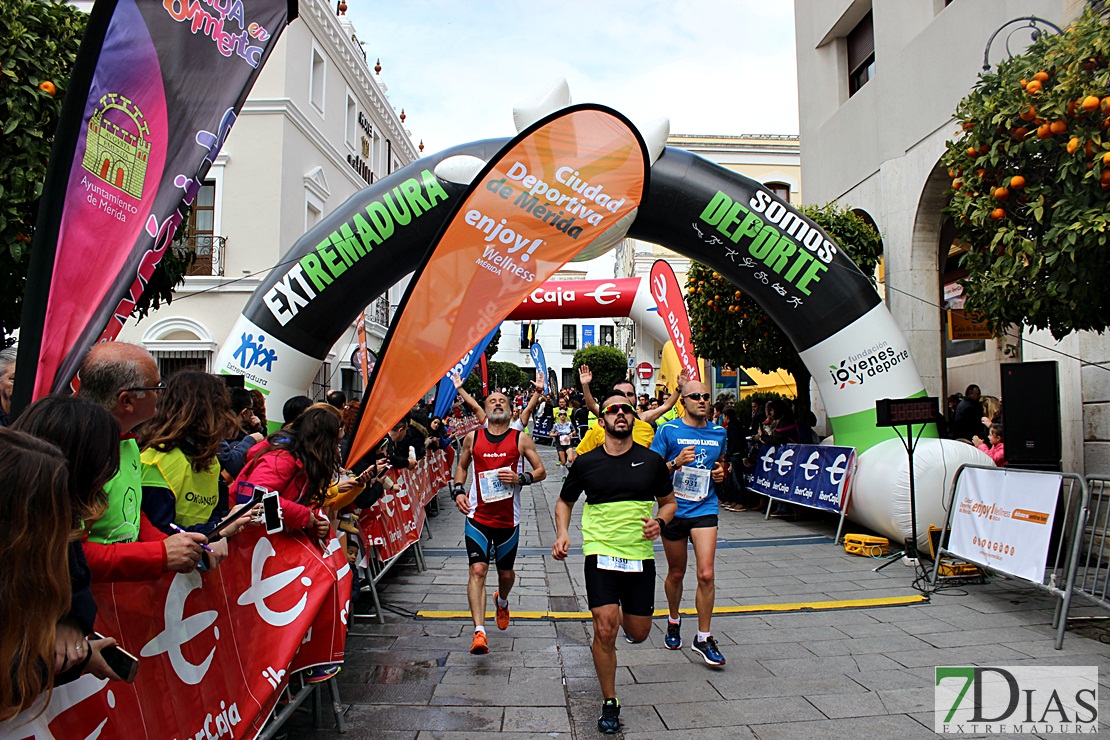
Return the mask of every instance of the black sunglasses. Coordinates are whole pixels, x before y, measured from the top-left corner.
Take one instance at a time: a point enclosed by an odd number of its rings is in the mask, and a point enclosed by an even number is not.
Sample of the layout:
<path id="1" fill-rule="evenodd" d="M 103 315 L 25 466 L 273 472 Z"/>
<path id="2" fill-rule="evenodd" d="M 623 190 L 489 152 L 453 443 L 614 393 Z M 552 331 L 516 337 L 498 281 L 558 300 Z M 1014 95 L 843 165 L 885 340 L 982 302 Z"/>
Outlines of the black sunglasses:
<path id="1" fill-rule="evenodd" d="M 627 415 L 632 415 L 634 412 L 634 407 L 628 404 L 622 403 L 607 405 L 602 411 L 602 415 L 614 415 L 618 413 L 623 413 Z"/>
<path id="2" fill-rule="evenodd" d="M 691 393 L 685 395 L 684 398 L 689 399 L 696 401 L 709 401 L 711 397 L 709 393 Z"/>

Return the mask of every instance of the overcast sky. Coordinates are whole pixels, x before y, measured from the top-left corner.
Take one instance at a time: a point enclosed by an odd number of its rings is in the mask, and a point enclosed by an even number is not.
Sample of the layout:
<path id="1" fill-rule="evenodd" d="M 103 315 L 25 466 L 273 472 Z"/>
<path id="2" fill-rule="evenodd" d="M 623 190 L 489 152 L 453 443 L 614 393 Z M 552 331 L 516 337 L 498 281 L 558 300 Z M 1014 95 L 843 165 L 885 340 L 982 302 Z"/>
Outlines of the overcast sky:
<path id="1" fill-rule="evenodd" d="M 672 134 L 798 134 L 792 0 L 643 0 L 563 0 L 559 2 L 410 0 L 395 2 L 348 1 L 348 13 L 364 43 L 371 67 L 380 58 L 391 104 L 399 110 L 404 107 L 414 143 L 423 140 L 428 154 L 462 143 L 514 134 L 512 107 L 546 91 L 561 78 L 567 79 L 574 102 L 595 102 L 611 106 L 638 123 L 661 117 L 670 118 Z"/>

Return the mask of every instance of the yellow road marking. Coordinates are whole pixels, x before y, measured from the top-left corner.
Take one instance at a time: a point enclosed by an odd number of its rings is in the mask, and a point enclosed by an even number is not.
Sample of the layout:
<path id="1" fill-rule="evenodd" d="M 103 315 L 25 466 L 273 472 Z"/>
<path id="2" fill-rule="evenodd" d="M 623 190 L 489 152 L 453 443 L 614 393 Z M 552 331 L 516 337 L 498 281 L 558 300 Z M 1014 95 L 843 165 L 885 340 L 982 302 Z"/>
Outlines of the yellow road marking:
<path id="1" fill-rule="evenodd" d="M 929 599 L 919 594 L 914 595 L 826 601 L 761 604 L 738 606 L 718 606 L 713 610 L 715 615 L 834 610 L 911 605 L 923 603 Z M 513 611 L 510 616 L 515 620 L 584 620 L 592 618 L 591 612 L 585 611 L 565 612 L 551 611 Z M 417 617 L 431 620 L 470 619 L 470 611 L 435 610 L 422 610 L 417 612 Z M 679 613 L 686 615 L 696 614 L 696 608 L 682 608 Z M 655 609 L 654 617 L 662 617 L 668 614 L 667 609 Z M 487 619 L 495 619 L 494 611 L 488 611 L 486 615 Z"/>

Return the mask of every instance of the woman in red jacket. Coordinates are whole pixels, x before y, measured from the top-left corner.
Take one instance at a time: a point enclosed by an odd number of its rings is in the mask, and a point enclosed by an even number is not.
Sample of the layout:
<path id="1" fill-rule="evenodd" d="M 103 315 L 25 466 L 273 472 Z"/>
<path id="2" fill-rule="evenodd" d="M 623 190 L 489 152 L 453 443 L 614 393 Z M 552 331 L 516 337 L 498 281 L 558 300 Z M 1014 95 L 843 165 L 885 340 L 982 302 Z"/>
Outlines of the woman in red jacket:
<path id="1" fill-rule="evenodd" d="M 321 510 L 328 487 L 339 474 L 341 461 L 338 446 L 342 427 L 340 413 L 328 404 L 318 403 L 309 407 L 291 424 L 253 447 L 248 453 L 246 466 L 232 485 L 232 492 L 239 494 L 243 482 L 279 492 L 280 498 L 285 531 L 303 530 L 318 539 L 326 538 L 329 528 L 329 519 Z"/>

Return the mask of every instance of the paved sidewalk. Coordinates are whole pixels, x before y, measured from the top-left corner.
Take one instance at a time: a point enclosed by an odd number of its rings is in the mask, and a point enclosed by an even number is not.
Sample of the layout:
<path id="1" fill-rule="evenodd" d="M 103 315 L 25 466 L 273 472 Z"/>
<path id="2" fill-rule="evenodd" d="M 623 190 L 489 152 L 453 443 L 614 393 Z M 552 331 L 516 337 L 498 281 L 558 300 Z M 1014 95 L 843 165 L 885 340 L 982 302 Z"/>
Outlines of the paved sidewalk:
<path id="1" fill-rule="evenodd" d="M 1100 715 L 1110 709 L 1110 645 L 1098 641 L 1100 630 L 1069 631 L 1061 651 L 1053 650 L 1052 600 L 1042 592 L 1014 581 L 997 579 L 988 584 L 952 588 L 913 605 L 716 615 L 712 626 L 728 665 L 712 669 L 688 648 L 697 618 L 684 616 L 682 651 L 663 649 L 665 618 L 657 617 L 648 643 L 630 646 L 619 639 L 617 685 L 625 738 L 933 738 L 933 668 L 938 665 L 1100 665 Z M 469 655 L 470 619 L 438 617 L 428 612 L 466 612 L 467 559 L 462 547 L 462 518 L 441 492 L 441 515 L 428 521 L 432 539 L 424 538 L 426 572 L 404 563 L 381 585 L 388 623 L 357 619 L 352 627 L 339 689 L 347 710 L 348 732 L 314 731 L 303 717 L 288 725 L 291 738 L 535 738 L 594 738 L 601 700 L 590 653 L 591 628 L 588 618 L 523 619 L 524 613 L 586 611 L 580 549 L 563 564 L 549 557 L 554 534 L 553 511 L 562 473 L 551 450 L 539 445 L 550 479 L 524 490 L 518 580 L 509 604 L 516 617 L 504 633 L 487 619 L 490 655 Z M 873 574 L 877 561 L 851 556 L 832 543 L 837 523 L 831 517 L 765 521 L 762 514 L 721 512 L 716 571 L 717 608 L 888 598 L 914 600 L 913 570 L 899 562 Z M 665 557 L 657 550 L 656 607 L 664 608 Z M 682 606 L 692 608 L 695 585 L 692 553 Z M 579 547 L 581 503 L 575 507 L 572 542 Z M 1072 615 L 1101 614 L 1077 601 Z M 491 601 L 496 578 L 488 580 Z M 845 531 L 861 531 L 849 522 Z"/>

